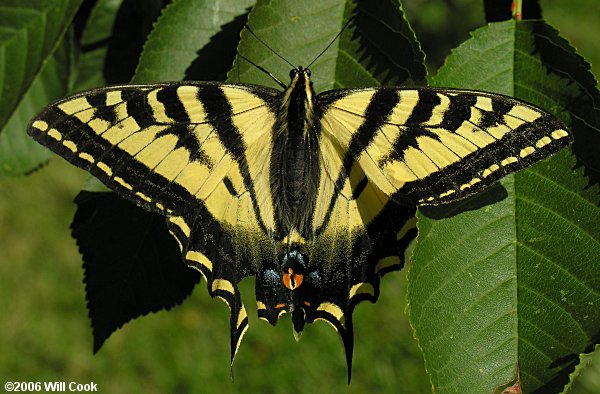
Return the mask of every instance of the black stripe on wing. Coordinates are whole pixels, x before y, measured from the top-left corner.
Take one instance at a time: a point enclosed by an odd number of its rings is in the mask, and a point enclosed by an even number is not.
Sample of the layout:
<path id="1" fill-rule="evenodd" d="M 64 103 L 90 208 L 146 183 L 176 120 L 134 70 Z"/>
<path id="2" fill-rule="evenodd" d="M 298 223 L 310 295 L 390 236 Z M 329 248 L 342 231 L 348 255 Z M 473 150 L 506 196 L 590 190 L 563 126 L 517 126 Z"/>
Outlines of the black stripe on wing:
<path id="1" fill-rule="evenodd" d="M 187 124 L 192 122 L 183 104 L 178 96 L 177 91 L 180 85 L 173 85 L 171 86 L 165 86 L 158 91 L 156 97 L 159 102 L 163 104 L 166 115 L 174 121 L 178 123 Z"/>
<path id="2" fill-rule="evenodd" d="M 216 85 L 209 85 L 198 91 L 198 98 L 202 103 L 206 112 L 207 120 L 214 130 L 222 144 L 231 154 L 238 165 L 240 173 L 243 179 L 244 186 L 250 195 L 255 216 L 260 227 L 264 233 L 268 233 L 268 229 L 261 216 L 256 196 L 254 184 L 250 174 L 248 162 L 245 153 L 246 147 L 242 136 L 239 131 L 233 123 L 232 117 L 236 112 L 220 87 Z M 263 131 L 257 129 L 257 133 Z"/>

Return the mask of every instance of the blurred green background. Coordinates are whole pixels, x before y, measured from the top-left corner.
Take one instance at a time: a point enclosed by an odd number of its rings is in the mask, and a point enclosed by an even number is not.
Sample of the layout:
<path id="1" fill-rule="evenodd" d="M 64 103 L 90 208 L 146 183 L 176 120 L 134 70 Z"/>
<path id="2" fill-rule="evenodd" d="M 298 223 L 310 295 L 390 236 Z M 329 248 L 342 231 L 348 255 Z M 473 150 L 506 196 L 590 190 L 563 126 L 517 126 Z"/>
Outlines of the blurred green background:
<path id="1" fill-rule="evenodd" d="M 288 393 L 314 391 L 316 387 L 321 392 L 389 392 L 428 393 L 431 388 L 420 353 L 405 315 L 404 289 L 406 270 L 387 276 L 383 282 L 380 301 L 375 305 L 361 304 L 355 314 L 355 352 L 352 384 L 347 386 L 343 347 L 336 333 L 326 324 L 319 322 L 307 328 L 299 344 L 294 341 L 289 317 L 282 318 L 276 329 L 256 318 L 253 302 L 246 302 L 249 311 L 250 326 L 236 359 L 234 384 L 229 379 L 229 315 L 224 304 L 209 297 L 202 283 L 184 304 L 170 311 L 147 316 L 129 323 L 111 337 L 97 355 L 92 355 L 92 338 L 87 315 L 80 257 L 68 228 L 75 210 L 72 200 L 86 179 L 86 174 L 56 157 L 44 168 L 28 177 L 0 181 L 0 381 L 75 381 L 81 383 L 96 382 L 101 392 L 237 392 Z M 452 47 L 469 37 L 468 32 L 484 23 L 482 4 L 477 0 L 412 0 L 405 2 L 406 12 L 427 54 L 430 73 L 434 73 Z M 596 76 L 600 75 L 600 31 L 596 0 L 577 1 L 541 0 L 545 18 L 567 38 L 592 65 Z M 247 279 L 242 284 L 243 299 L 254 300 L 253 282 Z"/>

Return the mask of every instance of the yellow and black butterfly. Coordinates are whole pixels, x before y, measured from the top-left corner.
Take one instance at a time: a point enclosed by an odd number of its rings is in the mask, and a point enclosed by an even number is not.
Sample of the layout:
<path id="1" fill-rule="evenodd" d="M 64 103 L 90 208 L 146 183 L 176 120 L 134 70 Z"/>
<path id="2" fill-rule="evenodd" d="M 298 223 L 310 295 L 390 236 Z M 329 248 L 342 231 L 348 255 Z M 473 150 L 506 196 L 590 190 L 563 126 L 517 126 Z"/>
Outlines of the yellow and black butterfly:
<path id="1" fill-rule="evenodd" d="M 573 140 L 562 122 L 538 108 L 505 96 L 481 92 L 450 89 L 388 87 L 332 90 L 317 94 L 313 91 L 310 69 L 299 67 L 290 72 L 290 84 L 282 91 L 254 85 L 207 82 L 186 82 L 116 86 L 83 92 L 58 101 L 45 109 L 33 120 L 28 130 L 33 138 L 74 164 L 90 172 L 119 195 L 148 210 L 165 215 L 169 230 L 178 242 L 185 263 L 203 273 L 211 295 L 224 299 L 231 311 L 231 362 L 249 323 L 237 285 L 246 276 L 256 276 L 256 298 L 259 316 L 274 325 L 283 312 L 291 314 L 295 334 L 301 333 L 305 324 L 323 318 L 341 334 L 350 368 L 353 348 L 352 310 L 360 301 L 377 301 L 381 276 L 403 265 L 402 252 L 416 232 L 414 213 L 417 205 L 446 203 L 472 195 L 505 175 L 528 166 L 560 150 Z"/>

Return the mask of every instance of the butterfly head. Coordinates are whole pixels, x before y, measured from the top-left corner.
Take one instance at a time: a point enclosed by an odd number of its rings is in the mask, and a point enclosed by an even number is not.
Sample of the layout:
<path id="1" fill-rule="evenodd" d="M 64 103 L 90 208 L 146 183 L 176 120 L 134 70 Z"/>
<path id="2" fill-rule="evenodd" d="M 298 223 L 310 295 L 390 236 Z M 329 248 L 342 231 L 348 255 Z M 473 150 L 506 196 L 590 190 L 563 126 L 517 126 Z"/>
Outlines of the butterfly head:
<path id="1" fill-rule="evenodd" d="M 311 73 L 310 69 L 300 66 L 297 68 L 293 68 L 290 72 L 290 79 L 294 80 L 293 79 L 299 76 L 304 76 L 309 79 L 310 79 L 311 75 Z"/>
<path id="2" fill-rule="evenodd" d="M 304 88 L 308 90 L 313 88 L 312 87 L 311 73 L 310 69 L 299 66 L 298 68 L 294 68 L 290 70 L 290 87 L 295 87 L 300 89 Z"/>

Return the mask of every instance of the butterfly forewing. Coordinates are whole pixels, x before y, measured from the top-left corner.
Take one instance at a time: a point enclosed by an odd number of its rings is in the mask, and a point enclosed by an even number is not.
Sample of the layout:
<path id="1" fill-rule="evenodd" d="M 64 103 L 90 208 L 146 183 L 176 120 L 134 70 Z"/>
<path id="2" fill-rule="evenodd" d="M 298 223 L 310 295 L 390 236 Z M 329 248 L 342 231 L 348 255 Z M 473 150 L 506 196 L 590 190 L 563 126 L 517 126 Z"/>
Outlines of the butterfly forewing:
<path id="1" fill-rule="evenodd" d="M 269 158 L 269 152 L 261 142 L 269 138 L 275 115 L 265 101 L 258 100 L 251 90 L 243 86 L 221 86 L 214 84 L 172 84 L 161 85 L 126 86 L 95 90 L 66 99 L 50 107 L 33 121 L 30 130 L 32 136 L 75 164 L 89 171 L 114 190 L 137 204 L 164 214 L 173 215 L 193 208 L 194 204 L 203 204 L 219 218 L 223 217 L 232 227 L 245 222 L 251 227 L 273 228 L 272 208 L 269 204 L 269 189 L 261 175 Z M 243 195 L 254 200 L 251 204 L 243 201 L 236 203 L 247 206 L 255 204 L 259 214 L 245 214 L 243 209 L 229 209 L 228 195 L 234 198 Z M 230 103 L 235 102 L 235 110 Z"/>
<path id="2" fill-rule="evenodd" d="M 347 177 L 354 162 L 358 162 L 370 181 L 388 196 L 401 203 L 409 205 L 441 203 L 467 197 L 506 174 L 528 166 L 566 146 L 572 139 L 562 123 L 540 109 L 504 96 L 478 92 L 447 89 L 407 89 L 380 88 L 372 89 L 327 92 L 318 96 L 327 105 L 322 121 L 323 134 L 332 141 L 328 144 L 346 153 L 342 161 L 333 163 L 327 171 L 340 179 Z"/>

